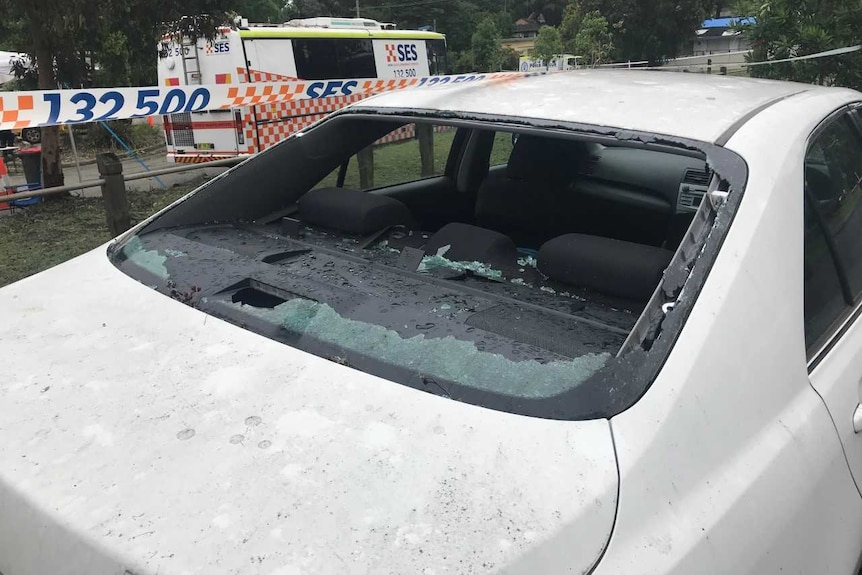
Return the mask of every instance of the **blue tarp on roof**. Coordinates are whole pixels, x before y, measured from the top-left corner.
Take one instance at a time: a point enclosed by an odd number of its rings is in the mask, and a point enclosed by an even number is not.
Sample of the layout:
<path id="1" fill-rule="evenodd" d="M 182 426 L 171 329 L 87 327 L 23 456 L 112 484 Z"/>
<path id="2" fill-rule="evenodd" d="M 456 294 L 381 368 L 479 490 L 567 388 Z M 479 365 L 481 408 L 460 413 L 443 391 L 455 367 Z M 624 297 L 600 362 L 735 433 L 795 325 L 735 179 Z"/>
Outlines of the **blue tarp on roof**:
<path id="1" fill-rule="evenodd" d="M 701 27 L 706 29 L 713 28 L 728 28 L 734 25 L 754 24 L 756 21 L 754 17 L 729 17 L 723 18 L 708 19 L 704 21 Z"/>

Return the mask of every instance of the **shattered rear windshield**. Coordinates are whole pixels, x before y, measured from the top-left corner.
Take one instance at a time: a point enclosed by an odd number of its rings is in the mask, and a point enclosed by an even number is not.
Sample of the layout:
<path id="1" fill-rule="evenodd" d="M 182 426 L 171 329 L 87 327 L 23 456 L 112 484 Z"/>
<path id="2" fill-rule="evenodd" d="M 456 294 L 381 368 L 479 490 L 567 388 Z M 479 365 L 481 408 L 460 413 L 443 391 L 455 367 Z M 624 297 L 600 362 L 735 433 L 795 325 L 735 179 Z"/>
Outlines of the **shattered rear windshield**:
<path id="1" fill-rule="evenodd" d="M 326 359 L 428 392 L 490 408 L 539 417 L 574 419 L 613 415 L 639 396 L 651 375 L 632 366 L 630 350 L 650 351 L 659 337 L 661 321 L 653 312 L 680 292 L 681 283 L 665 294 L 659 287 L 681 241 L 696 241 L 689 228 L 714 226 L 714 212 L 701 205 L 714 174 L 701 150 L 664 144 L 641 145 L 556 130 L 529 130 L 503 123 L 413 121 L 409 119 L 342 115 L 324 122 L 239 166 L 153 220 L 111 252 L 114 263 L 127 273 L 168 296 L 257 333 Z"/>

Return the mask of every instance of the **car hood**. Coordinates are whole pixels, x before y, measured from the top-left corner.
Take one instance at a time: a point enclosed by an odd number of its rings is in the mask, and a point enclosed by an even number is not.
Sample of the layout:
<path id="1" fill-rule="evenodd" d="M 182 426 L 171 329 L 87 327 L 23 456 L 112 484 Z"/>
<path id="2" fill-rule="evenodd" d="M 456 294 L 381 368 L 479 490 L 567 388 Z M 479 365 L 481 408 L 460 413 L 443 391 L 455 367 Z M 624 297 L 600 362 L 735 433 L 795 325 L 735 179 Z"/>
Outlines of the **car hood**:
<path id="1" fill-rule="evenodd" d="M 214 318 L 160 294 L 122 274 L 107 260 L 104 247 L 0 290 L 0 344 L 4 349 L 0 396 L 0 571 L 9 575 L 45 573 L 361 573 L 586 572 L 595 564 L 610 537 L 616 506 L 618 475 L 608 421 L 564 422 L 518 416 L 468 405 L 408 388 L 299 351 Z"/>

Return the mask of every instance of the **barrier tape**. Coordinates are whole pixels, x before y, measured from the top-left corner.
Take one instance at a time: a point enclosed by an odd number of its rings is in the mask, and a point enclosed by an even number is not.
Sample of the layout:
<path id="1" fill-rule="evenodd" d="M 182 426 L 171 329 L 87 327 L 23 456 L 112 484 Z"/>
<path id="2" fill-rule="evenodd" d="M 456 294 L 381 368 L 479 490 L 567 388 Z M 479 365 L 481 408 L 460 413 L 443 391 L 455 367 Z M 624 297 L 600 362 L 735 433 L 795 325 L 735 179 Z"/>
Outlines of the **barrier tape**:
<path id="1" fill-rule="evenodd" d="M 436 76 L 397 80 L 363 79 L 306 80 L 272 83 L 195 85 L 191 86 L 106 88 L 71 90 L 54 90 L 0 93 L 0 129 L 4 130 L 65 124 L 72 124 L 234 108 L 300 100 L 312 100 L 339 96 L 362 95 L 366 96 L 380 92 L 410 88 L 423 88 L 451 84 L 511 79 L 537 75 L 536 73 L 502 72 L 501 73 Z"/>
<path id="2" fill-rule="evenodd" d="M 746 62 L 718 62 L 710 64 L 704 62 L 689 64 L 679 63 L 687 60 L 715 58 L 717 60 L 723 56 L 752 54 L 751 50 L 728 52 L 718 52 L 705 55 L 678 58 L 671 60 L 667 63 L 660 66 L 636 66 L 637 70 L 651 70 L 668 71 L 707 67 L 718 68 L 722 67 L 740 69 L 764 66 L 837 56 L 862 51 L 862 45 L 854 45 L 801 56 L 796 56 L 780 59 Z M 598 68 L 605 68 L 625 66 L 626 63 L 601 64 Z M 647 62 L 631 62 L 632 65 Z"/>

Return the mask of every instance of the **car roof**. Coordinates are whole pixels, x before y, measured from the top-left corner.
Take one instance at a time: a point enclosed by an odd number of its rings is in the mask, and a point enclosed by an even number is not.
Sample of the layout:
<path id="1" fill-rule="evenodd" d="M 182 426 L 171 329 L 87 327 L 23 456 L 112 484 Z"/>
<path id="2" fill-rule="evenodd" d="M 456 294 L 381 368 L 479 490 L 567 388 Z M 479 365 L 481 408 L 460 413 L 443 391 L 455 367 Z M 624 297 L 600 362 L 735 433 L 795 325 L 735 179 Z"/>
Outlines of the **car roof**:
<path id="1" fill-rule="evenodd" d="M 806 84 L 703 74 L 637 70 L 579 70 L 551 74 L 475 82 L 468 82 L 385 93 L 362 102 L 355 108 L 435 110 L 448 113 L 489 114 L 595 125 L 654 133 L 715 143 L 727 132 L 772 103 L 801 92 L 829 89 Z"/>

